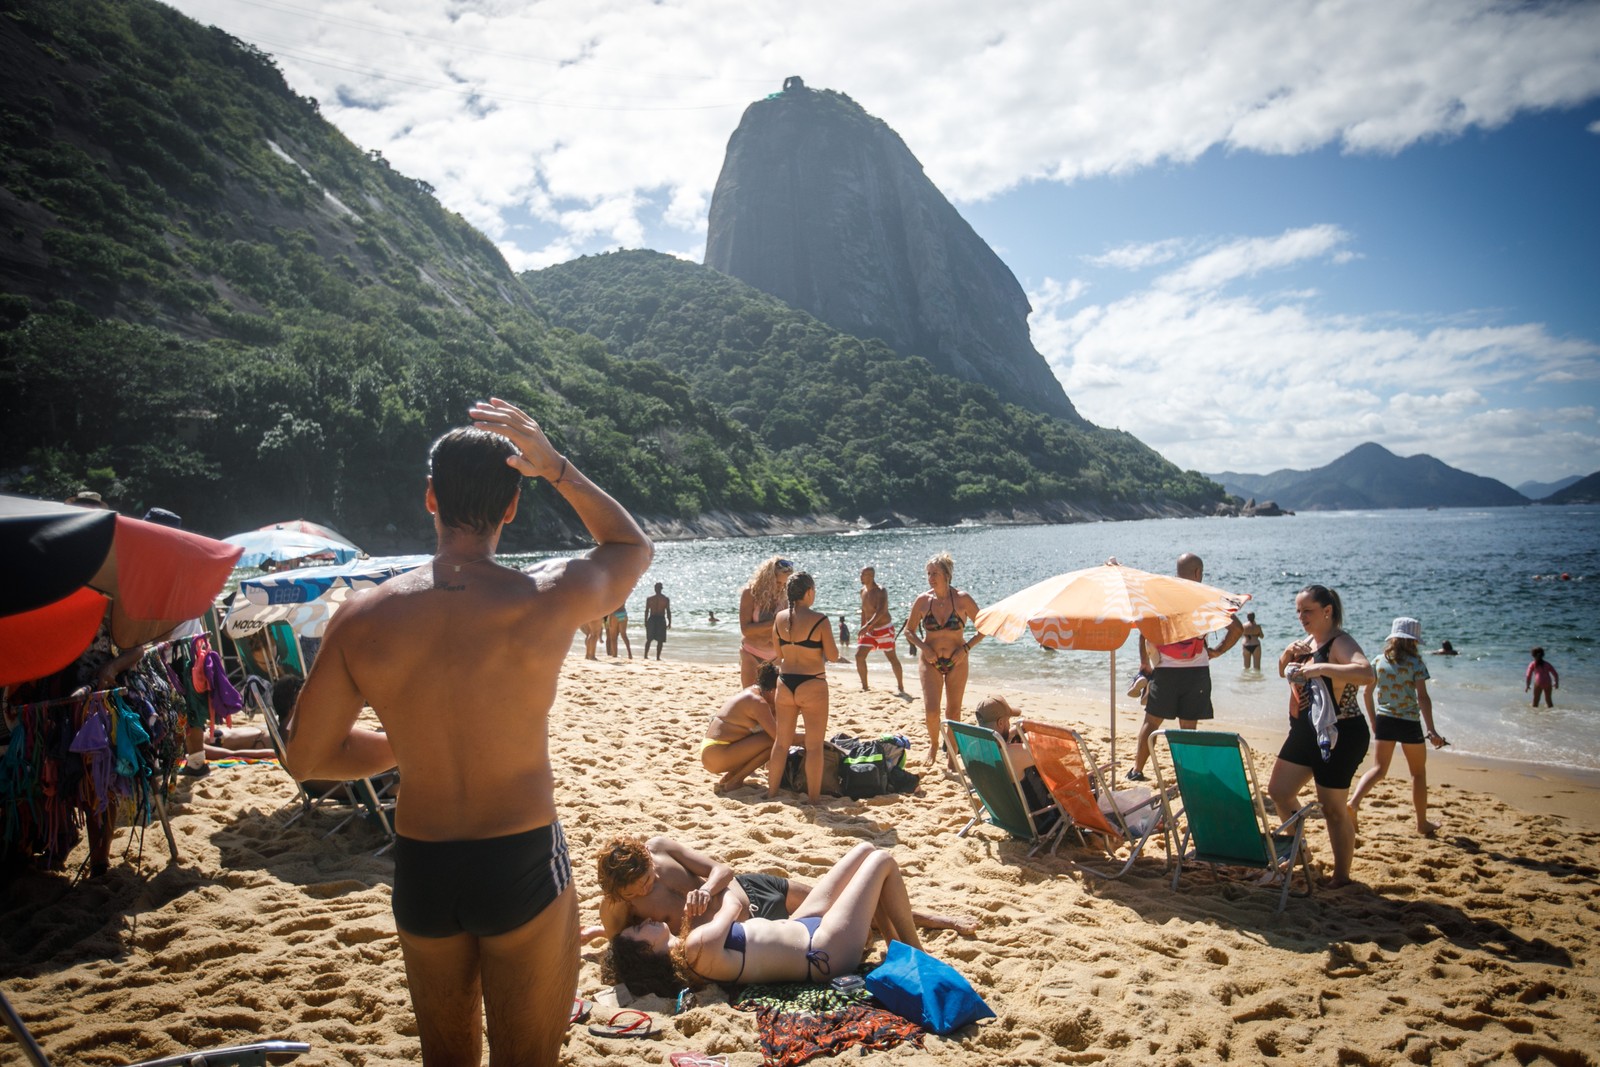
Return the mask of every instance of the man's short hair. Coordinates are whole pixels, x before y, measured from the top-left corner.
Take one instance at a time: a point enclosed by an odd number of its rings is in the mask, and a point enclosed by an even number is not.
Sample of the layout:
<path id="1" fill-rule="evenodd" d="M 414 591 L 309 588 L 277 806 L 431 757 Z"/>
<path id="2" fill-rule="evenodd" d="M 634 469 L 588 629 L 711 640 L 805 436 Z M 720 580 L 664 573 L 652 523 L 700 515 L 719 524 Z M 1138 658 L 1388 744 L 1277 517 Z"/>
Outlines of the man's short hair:
<path id="1" fill-rule="evenodd" d="M 152 507 L 142 516 L 142 521 L 149 522 L 177 529 L 182 529 L 182 520 L 180 516 L 166 508 Z"/>
<path id="2" fill-rule="evenodd" d="M 500 523 L 518 491 L 522 474 L 506 463 L 507 458 L 521 454 L 506 437 L 475 428 L 459 428 L 442 435 L 430 449 L 429 468 L 440 521 L 447 527 L 467 529 L 480 534 L 492 532 Z"/>

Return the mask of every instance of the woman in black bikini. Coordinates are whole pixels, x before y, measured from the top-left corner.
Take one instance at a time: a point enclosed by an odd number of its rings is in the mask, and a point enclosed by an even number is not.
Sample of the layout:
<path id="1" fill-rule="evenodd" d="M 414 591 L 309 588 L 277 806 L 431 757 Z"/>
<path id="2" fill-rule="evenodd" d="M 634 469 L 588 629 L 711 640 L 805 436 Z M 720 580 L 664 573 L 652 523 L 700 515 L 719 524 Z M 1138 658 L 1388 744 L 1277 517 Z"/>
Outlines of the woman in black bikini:
<path id="1" fill-rule="evenodd" d="M 788 920 L 737 919 L 743 905 L 731 894 L 724 894 L 722 907 L 701 925 L 690 928 L 687 914 L 676 935 L 664 923 L 649 920 L 626 928 L 611 944 L 605 980 L 625 982 L 631 992 L 671 997 L 686 985 L 698 989 L 712 982 L 730 985 L 795 981 L 825 982 L 834 976 L 854 973 L 864 956 L 875 920 L 886 938 L 920 948 L 906 886 L 893 855 L 865 842 L 855 847 L 825 875 Z"/>
<path id="2" fill-rule="evenodd" d="M 919 671 L 924 701 L 925 718 L 930 740 L 928 763 L 932 764 L 940 751 L 941 718 L 959 720 L 962 700 L 968 679 L 968 653 L 984 636 L 977 633 L 969 640 L 964 639 L 966 621 L 975 619 L 979 609 L 973 597 L 952 587 L 953 560 L 948 553 L 941 553 L 928 561 L 926 570 L 930 588 L 914 601 L 906 627 L 906 639 L 919 651 Z M 947 713 L 941 716 L 941 699 Z"/>
<path id="3" fill-rule="evenodd" d="M 777 729 L 768 766 L 768 798 L 776 797 L 781 785 L 783 772 L 798 720 L 804 719 L 805 767 L 808 800 L 814 804 L 820 802 L 824 765 L 823 744 L 826 733 L 830 697 L 825 674 L 825 662 L 840 660 L 829 617 L 812 609 L 816 589 L 812 578 L 806 571 L 791 575 L 785 588 L 789 608 L 778 613 L 771 628 L 780 671 L 774 709 Z"/>
<path id="4" fill-rule="evenodd" d="M 1317 798 L 1327 825 L 1333 859 L 1329 889 L 1349 884 L 1355 846 L 1355 825 L 1347 804 L 1351 781 L 1370 747 L 1370 730 L 1357 698 L 1374 677 L 1374 670 L 1355 640 L 1342 630 L 1342 605 L 1336 592 L 1321 585 L 1308 585 L 1295 598 L 1296 613 L 1307 636 L 1288 645 L 1280 657 L 1278 671 L 1296 687 L 1289 732 L 1271 772 L 1268 790 L 1280 819 L 1288 819 L 1301 808 L 1300 791 L 1309 782 L 1315 780 Z M 1311 723 L 1311 686 L 1327 686 L 1335 708 L 1337 739 L 1326 759 L 1320 753 L 1317 734 Z"/>
<path id="5" fill-rule="evenodd" d="M 1264 631 L 1256 621 L 1255 612 L 1247 612 L 1247 621 L 1242 627 L 1243 639 L 1242 647 L 1243 653 L 1243 669 L 1248 670 L 1254 669 L 1259 672 L 1261 665 L 1261 641 L 1264 636 Z"/>

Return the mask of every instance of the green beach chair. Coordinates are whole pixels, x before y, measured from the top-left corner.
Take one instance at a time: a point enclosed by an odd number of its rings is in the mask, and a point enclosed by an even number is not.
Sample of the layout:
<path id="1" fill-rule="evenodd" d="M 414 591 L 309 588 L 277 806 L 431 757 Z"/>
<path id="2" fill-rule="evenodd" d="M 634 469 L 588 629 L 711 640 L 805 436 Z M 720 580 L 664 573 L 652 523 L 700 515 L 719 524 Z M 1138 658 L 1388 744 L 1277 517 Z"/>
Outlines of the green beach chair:
<path id="1" fill-rule="evenodd" d="M 1153 736 L 1165 742 L 1173 769 L 1185 824 L 1172 885 L 1176 890 L 1191 839 L 1194 844 L 1193 861 L 1265 870 L 1282 879 L 1283 887 L 1276 910 L 1282 911 L 1288 899 L 1295 863 L 1301 863 L 1308 889 L 1296 896 L 1310 896 L 1313 883 L 1304 841 L 1307 818 L 1321 812 L 1315 804 L 1309 805 L 1275 828 L 1265 809 L 1255 775 L 1249 747 L 1239 734 L 1211 731 L 1165 729 Z M 1159 759 L 1154 766 L 1160 795 L 1167 796 Z"/>
<path id="2" fill-rule="evenodd" d="M 1104 851 L 1122 865 L 1114 871 L 1104 871 L 1072 860 L 1073 866 L 1097 878 L 1116 879 L 1130 871 L 1146 844 L 1160 833 L 1166 852 L 1166 866 L 1171 863 L 1172 843 L 1167 808 L 1157 790 L 1115 790 L 1086 742 L 1076 730 L 1039 720 L 1019 719 L 1016 725 L 1047 788 L 1080 840 L 1089 847 L 1089 834 L 1104 843 Z M 1129 847 L 1125 861 L 1116 855 L 1123 846 Z M 1111 798 L 1103 809 L 1101 798 Z"/>
<path id="3" fill-rule="evenodd" d="M 943 724 L 946 743 L 957 758 L 957 767 L 973 810 L 972 817 L 957 835 L 964 836 L 981 822 L 988 822 L 1016 838 L 1033 844 L 1030 856 L 1057 839 L 1067 824 L 1053 800 L 1036 808 L 1031 806 L 1021 786 L 1021 778 L 1000 735 L 994 730 L 953 720 L 945 720 Z"/>

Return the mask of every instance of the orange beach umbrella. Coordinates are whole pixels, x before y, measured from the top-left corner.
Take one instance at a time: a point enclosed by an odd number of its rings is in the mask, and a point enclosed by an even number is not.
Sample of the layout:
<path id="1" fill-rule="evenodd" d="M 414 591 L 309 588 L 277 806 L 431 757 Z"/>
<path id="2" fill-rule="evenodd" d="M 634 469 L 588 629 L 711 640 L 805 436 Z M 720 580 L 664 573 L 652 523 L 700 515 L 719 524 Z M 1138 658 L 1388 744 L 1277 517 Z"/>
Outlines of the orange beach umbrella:
<path id="1" fill-rule="evenodd" d="M 1039 644 L 1052 648 L 1111 652 L 1111 743 L 1114 774 L 1116 739 L 1116 689 L 1115 652 L 1135 629 L 1156 645 L 1170 644 L 1227 627 L 1250 595 L 1231 593 L 1190 580 L 1122 566 L 1114 559 L 1105 564 L 1052 577 L 1012 594 L 978 613 L 976 627 L 981 634 L 1011 643 L 1028 632 Z"/>

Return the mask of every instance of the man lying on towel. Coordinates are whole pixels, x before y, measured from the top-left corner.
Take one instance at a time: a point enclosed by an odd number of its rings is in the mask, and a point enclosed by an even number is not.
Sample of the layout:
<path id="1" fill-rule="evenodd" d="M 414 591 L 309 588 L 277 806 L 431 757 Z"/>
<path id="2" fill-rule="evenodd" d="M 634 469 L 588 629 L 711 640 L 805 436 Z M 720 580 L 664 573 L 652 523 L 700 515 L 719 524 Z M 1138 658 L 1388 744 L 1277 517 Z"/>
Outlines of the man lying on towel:
<path id="1" fill-rule="evenodd" d="M 803 902 L 813 886 L 781 876 L 762 873 L 736 874 L 730 866 L 662 835 L 646 840 L 634 835 L 617 835 L 597 852 L 598 879 L 603 893 L 600 908 L 601 925 L 585 927 L 580 936 L 584 942 L 611 937 L 640 920 L 653 919 L 676 926 L 686 911 L 697 924 L 719 910 L 725 892 L 744 901 L 738 921 L 750 918 L 785 919 Z M 976 930 L 976 922 L 913 909 L 915 925 L 925 929 L 953 929 L 968 935 Z"/>

